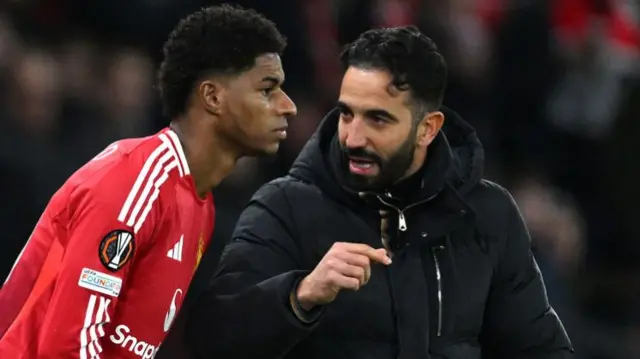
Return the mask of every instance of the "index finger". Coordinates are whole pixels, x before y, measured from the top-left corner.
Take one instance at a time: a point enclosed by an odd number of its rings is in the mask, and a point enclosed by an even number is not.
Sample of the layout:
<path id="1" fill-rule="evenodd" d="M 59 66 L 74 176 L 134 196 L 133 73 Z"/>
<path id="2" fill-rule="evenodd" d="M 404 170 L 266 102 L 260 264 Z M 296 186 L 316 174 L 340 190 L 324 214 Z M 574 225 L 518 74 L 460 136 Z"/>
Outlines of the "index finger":
<path id="1" fill-rule="evenodd" d="M 357 243 L 351 243 L 347 250 L 351 252 L 357 253 L 366 256 L 376 262 L 381 263 L 387 265 L 391 263 L 390 257 L 386 254 L 386 250 L 383 248 L 379 248 L 377 249 L 365 244 Z"/>
<path id="2" fill-rule="evenodd" d="M 374 249 L 365 254 L 367 256 L 372 260 L 381 263 L 385 265 L 389 265 L 392 261 L 390 257 L 388 256 L 387 251 L 386 249 L 382 248 L 377 248 L 379 249 Z"/>

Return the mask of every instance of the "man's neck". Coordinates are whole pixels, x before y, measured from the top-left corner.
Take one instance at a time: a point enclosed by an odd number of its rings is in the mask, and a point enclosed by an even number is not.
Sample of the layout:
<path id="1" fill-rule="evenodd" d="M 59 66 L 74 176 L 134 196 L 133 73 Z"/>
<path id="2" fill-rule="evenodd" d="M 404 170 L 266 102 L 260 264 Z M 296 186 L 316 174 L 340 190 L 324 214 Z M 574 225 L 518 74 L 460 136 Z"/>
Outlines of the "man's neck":
<path id="1" fill-rule="evenodd" d="M 237 161 L 241 156 L 229 148 L 224 146 L 225 141 L 218 139 L 215 133 L 190 127 L 187 118 L 178 121 L 173 121 L 170 126 L 177 135 L 182 145 L 199 197 L 203 198 L 218 185 L 224 178 L 228 176 L 235 166 Z"/>

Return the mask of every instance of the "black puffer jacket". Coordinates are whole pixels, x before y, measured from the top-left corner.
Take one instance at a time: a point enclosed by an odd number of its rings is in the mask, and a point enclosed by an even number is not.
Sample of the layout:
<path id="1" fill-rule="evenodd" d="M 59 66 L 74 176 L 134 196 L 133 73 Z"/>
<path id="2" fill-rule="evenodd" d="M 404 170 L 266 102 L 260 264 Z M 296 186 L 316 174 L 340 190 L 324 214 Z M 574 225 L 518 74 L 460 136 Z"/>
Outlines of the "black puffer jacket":
<path id="1" fill-rule="evenodd" d="M 572 356 L 571 344 L 559 319 L 548 303 L 541 275 L 530 251 L 530 239 L 517 207 L 509 193 L 498 185 L 481 179 L 483 151 L 473 129 L 454 113 L 446 111 L 446 126 L 429 149 L 429 158 L 414 192 L 403 201 L 384 194 L 357 194 L 345 189 L 336 163 L 340 157 L 336 148 L 337 113 L 330 113 L 301 153 L 287 177 L 273 181 L 259 190 L 239 219 L 232 241 L 225 250 L 218 273 L 192 312 L 189 324 L 191 343 L 200 358 L 232 359 L 247 358 L 327 359 L 428 358 L 468 359 L 567 358 Z M 357 292 L 341 292 L 335 301 L 325 306 L 317 322 L 306 326 L 294 316 L 289 306 L 289 295 L 297 281 L 312 270 L 335 241 L 361 242 L 380 248 L 383 236 L 393 251 L 393 264 L 388 267 L 373 266 L 371 281 Z"/>

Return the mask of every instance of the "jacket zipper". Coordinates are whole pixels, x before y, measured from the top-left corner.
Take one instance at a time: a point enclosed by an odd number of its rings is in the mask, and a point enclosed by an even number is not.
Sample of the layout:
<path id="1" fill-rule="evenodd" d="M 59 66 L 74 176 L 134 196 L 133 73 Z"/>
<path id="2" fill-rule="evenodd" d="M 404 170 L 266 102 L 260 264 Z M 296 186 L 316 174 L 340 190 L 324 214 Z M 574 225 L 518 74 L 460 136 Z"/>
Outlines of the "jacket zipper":
<path id="1" fill-rule="evenodd" d="M 379 195 L 377 195 L 378 200 L 385 205 L 392 208 L 398 212 L 398 229 L 403 232 L 407 230 L 407 224 L 404 212 L 411 208 L 429 201 L 437 196 L 435 195 L 417 202 L 415 202 L 403 208 L 402 210 L 386 201 Z"/>
<path id="2" fill-rule="evenodd" d="M 445 249 L 445 246 L 437 246 L 432 248 L 432 255 L 436 271 L 437 289 L 437 297 L 438 301 L 437 310 L 437 337 L 442 337 L 443 317 L 443 301 L 442 278 L 437 252 Z M 437 194 L 417 202 L 415 202 L 403 208 L 402 210 L 384 200 L 380 195 L 376 195 L 379 201 L 388 207 L 392 208 L 398 212 L 398 229 L 403 232 L 407 230 L 407 224 L 404 212 L 411 208 L 427 202 L 431 200 L 437 196 Z"/>
<path id="3" fill-rule="evenodd" d="M 438 257 L 437 252 L 444 250 L 445 246 L 437 246 L 432 248 L 432 255 L 434 262 L 436 272 L 437 288 L 437 298 L 438 302 L 437 309 L 437 335 L 439 338 L 442 334 L 443 316 L 443 300 L 442 279 L 440 266 Z"/>

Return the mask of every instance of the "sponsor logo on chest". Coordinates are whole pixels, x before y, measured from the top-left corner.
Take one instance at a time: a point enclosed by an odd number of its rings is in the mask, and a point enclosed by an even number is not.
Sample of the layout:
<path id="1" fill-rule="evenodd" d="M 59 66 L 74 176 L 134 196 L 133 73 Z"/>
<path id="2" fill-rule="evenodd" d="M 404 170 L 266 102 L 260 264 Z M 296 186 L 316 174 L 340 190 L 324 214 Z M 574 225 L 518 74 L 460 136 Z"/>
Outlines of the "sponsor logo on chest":
<path id="1" fill-rule="evenodd" d="M 159 349 L 161 343 L 154 345 L 140 339 L 131 334 L 131 330 L 126 324 L 120 324 L 115 328 L 115 333 L 109 336 L 111 342 L 127 350 L 144 359 L 150 359 L 154 358 Z"/>

